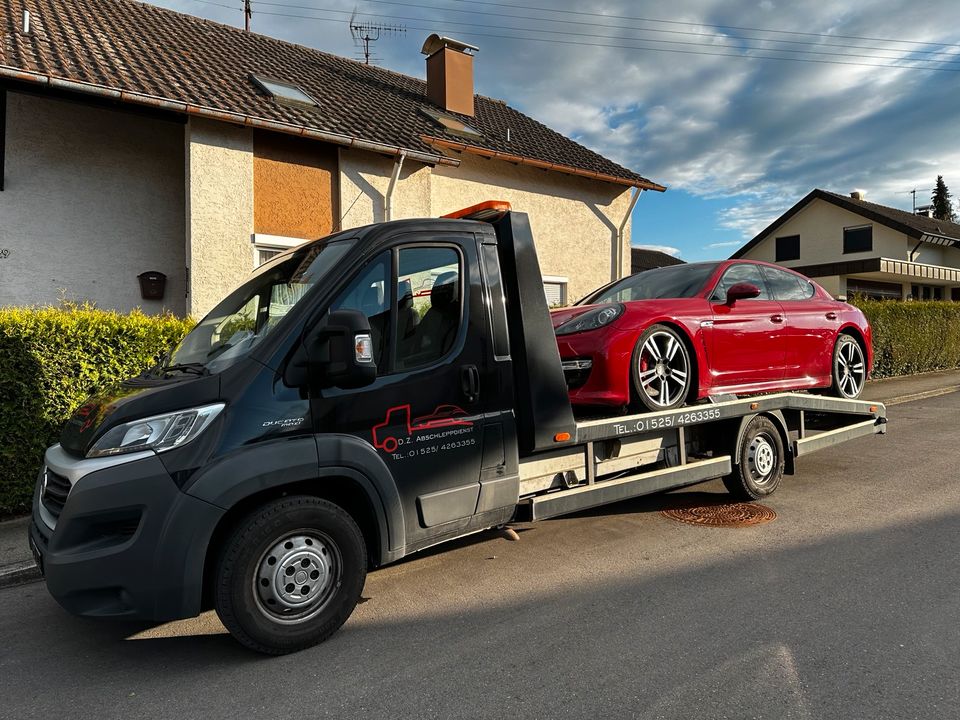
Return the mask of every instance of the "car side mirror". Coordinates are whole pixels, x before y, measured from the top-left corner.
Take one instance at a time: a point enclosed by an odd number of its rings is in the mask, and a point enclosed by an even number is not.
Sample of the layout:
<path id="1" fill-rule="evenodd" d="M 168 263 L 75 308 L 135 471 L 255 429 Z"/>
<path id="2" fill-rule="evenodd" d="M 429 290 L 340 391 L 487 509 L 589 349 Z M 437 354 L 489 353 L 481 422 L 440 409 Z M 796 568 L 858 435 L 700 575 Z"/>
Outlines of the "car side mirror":
<path id="1" fill-rule="evenodd" d="M 760 290 L 757 286 L 750 283 L 743 282 L 734 284 L 727 290 L 726 303 L 729 306 L 733 306 L 737 300 L 751 299 L 760 296 Z"/>
<path id="2" fill-rule="evenodd" d="M 292 387 L 305 387 L 314 380 L 322 386 L 349 389 L 363 387 L 372 383 L 377 375 L 372 336 L 368 318 L 361 311 L 344 309 L 330 312 L 306 333 L 301 343 L 291 357 L 284 372 L 284 383 Z"/>

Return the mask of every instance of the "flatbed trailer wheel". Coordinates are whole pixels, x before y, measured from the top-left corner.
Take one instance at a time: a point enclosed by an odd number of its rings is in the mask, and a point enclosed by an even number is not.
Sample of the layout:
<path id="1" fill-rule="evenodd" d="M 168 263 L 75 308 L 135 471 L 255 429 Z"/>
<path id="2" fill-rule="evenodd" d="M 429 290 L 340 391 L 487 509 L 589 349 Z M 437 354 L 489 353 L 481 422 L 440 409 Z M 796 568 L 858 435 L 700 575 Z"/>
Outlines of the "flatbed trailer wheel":
<path id="1" fill-rule="evenodd" d="M 215 605 L 217 613 L 224 625 L 237 640 L 249 648 L 266 654 L 279 655 L 303 649 L 324 641 L 344 623 L 356 606 L 365 581 L 367 564 L 366 548 L 361 532 L 350 515 L 333 503 L 312 496 L 291 496 L 266 503 L 239 522 L 224 544 L 216 566 Z"/>
<path id="2" fill-rule="evenodd" d="M 748 423 L 743 433 L 738 461 L 731 474 L 723 478 L 724 485 L 731 494 L 738 499 L 747 501 L 760 499 L 770 495 L 778 488 L 783 476 L 785 464 L 785 456 L 782 438 L 778 427 L 767 417 L 757 416 Z"/>

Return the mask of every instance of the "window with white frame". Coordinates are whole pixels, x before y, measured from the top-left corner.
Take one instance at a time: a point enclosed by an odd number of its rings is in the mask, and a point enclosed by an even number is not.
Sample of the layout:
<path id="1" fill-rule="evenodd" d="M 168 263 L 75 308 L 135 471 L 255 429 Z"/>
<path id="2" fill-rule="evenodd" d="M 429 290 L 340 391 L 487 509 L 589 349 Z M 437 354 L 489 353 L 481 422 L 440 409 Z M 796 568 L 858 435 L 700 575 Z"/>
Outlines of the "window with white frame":
<path id="1" fill-rule="evenodd" d="M 253 235 L 253 268 L 255 269 L 264 264 L 276 256 L 291 248 L 298 246 L 306 241 L 305 239 L 270 235 L 258 233 Z"/>
<path id="2" fill-rule="evenodd" d="M 567 290 L 568 278 L 559 276 L 543 276 L 543 285 L 548 307 L 557 307 L 567 305 Z"/>

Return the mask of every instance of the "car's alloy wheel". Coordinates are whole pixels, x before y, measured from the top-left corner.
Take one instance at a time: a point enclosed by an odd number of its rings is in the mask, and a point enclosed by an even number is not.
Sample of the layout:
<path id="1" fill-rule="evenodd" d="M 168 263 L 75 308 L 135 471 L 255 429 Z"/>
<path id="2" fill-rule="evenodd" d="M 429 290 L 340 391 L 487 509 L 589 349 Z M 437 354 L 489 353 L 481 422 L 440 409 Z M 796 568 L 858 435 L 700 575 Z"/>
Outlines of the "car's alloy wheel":
<path id="1" fill-rule="evenodd" d="M 862 350 L 858 342 L 848 335 L 840 335 L 834 350 L 833 367 L 833 391 L 836 396 L 852 399 L 859 397 L 863 389 L 866 378 L 866 364 Z"/>
<path id="2" fill-rule="evenodd" d="M 634 354 L 633 373 L 634 388 L 643 406 L 651 410 L 661 410 L 679 407 L 685 403 L 692 384 L 692 363 L 685 344 L 676 331 L 666 325 L 654 325 L 647 329 L 638 341 Z"/>

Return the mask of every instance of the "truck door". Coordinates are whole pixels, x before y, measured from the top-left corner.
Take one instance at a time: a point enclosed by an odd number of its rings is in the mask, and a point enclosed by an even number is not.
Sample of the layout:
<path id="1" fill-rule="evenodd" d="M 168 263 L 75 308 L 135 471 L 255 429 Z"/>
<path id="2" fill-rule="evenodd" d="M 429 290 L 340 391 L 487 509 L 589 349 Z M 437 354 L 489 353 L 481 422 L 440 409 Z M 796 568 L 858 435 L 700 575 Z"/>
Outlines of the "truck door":
<path id="1" fill-rule="evenodd" d="M 319 432 L 351 433 L 371 443 L 392 473 L 402 498 L 408 546 L 448 531 L 476 512 L 479 495 L 484 421 L 483 403 L 487 395 L 496 397 L 496 388 L 481 386 L 481 369 L 487 364 L 482 286 L 474 235 L 452 235 L 402 243 L 383 252 L 364 267 L 330 308 L 360 309 L 370 320 L 378 372 L 375 383 L 356 390 L 328 389 L 314 403 Z"/>

